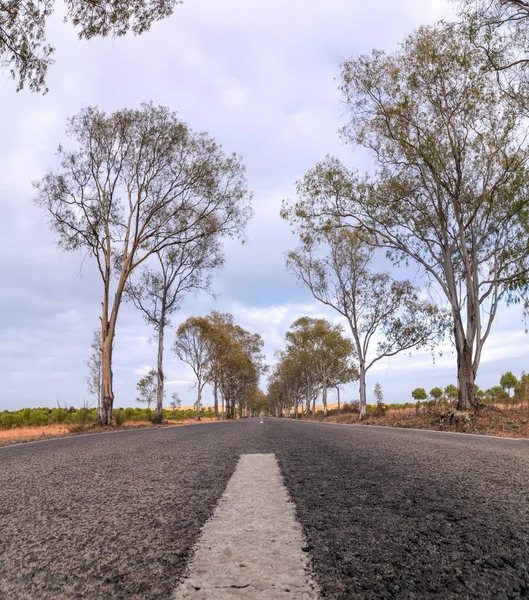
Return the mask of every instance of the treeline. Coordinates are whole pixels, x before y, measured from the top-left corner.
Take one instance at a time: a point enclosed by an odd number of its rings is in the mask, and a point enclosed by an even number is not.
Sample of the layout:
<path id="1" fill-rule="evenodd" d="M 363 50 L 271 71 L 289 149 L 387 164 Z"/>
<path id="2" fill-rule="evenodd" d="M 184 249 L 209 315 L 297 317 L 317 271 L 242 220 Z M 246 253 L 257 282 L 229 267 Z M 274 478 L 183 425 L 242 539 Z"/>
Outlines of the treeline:
<path id="1" fill-rule="evenodd" d="M 183 322 L 177 329 L 173 350 L 177 357 L 191 368 L 196 378 L 197 397 L 196 404 L 196 418 L 200 419 L 199 412 L 204 386 L 211 386 L 214 404 L 214 414 L 216 419 L 224 418 L 231 419 L 254 415 L 261 411 L 267 405 L 264 396 L 259 387 L 259 379 L 266 370 L 265 360 L 262 350 L 264 344 L 262 338 L 257 334 L 252 334 L 235 323 L 232 314 L 213 311 L 210 315 L 203 317 L 192 317 Z"/>

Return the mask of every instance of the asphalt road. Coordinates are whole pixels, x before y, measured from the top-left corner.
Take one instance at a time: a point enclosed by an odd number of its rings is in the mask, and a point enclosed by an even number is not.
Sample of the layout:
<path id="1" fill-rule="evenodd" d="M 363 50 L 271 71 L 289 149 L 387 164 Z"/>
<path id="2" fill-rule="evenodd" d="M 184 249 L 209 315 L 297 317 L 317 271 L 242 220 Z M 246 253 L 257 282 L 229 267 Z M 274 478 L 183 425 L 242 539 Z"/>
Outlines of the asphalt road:
<path id="1" fill-rule="evenodd" d="M 87 436 L 0 448 L 0 599 L 29 598 L 169 598 L 185 570 L 194 542 L 216 506 L 242 454 L 275 453 L 306 539 L 314 577 L 324 598 L 529 598 L 529 442 L 379 428 L 353 427 L 266 420 L 264 424 L 252 421 Z"/>

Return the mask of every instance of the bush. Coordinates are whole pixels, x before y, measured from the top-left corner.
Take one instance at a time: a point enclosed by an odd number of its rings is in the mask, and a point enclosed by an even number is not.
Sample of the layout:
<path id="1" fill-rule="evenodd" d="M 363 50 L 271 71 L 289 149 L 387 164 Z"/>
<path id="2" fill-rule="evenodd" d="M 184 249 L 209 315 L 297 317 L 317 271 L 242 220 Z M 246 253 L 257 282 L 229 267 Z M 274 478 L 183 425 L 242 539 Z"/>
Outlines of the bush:
<path id="1" fill-rule="evenodd" d="M 120 427 L 123 426 L 126 420 L 126 412 L 127 411 L 122 408 L 120 408 L 113 411 L 113 415 L 115 422 L 116 426 Z"/>
<path id="2" fill-rule="evenodd" d="M 68 422 L 70 415 L 67 409 L 61 407 L 52 409 L 51 414 L 51 421 L 55 423 L 60 423 L 60 424 Z"/>
<path id="3" fill-rule="evenodd" d="M 155 410 L 149 417 L 149 421 L 153 424 L 160 424 L 163 420 L 163 413 L 161 414 L 157 414 L 157 412 Z"/>
<path id="4" fill-rule="evenodd" d="M 30 411 L 29 418 L 29 425 L 34 426 L 39 426 L 48 425 L 49 421 L 48 420 L 48 412 L 40 409 L 35 409 Z M 24 416 L 24 419 L 27 415 L 27 412 Z"/>
<path id="5" fill-rule="evenodd" d="M 14 425 L 15 421 L 14 416 L 13 414 L 8 412 L 9 411 L 4 411 L 0 416 L 0 427 L 4 428 L 5 429 L 10 429 L 15 426 Z"/>

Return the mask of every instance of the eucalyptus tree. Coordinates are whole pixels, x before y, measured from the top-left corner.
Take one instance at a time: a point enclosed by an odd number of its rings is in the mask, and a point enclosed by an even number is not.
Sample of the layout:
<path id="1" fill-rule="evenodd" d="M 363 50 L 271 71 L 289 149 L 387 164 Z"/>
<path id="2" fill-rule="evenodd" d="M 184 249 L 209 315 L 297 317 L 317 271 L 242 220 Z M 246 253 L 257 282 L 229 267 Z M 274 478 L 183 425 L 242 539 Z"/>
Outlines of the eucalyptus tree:
<path id="1" fill-rule="evenodd" d="M 191 368 L 196 378 L 197 393 L 196 408 L 196 420 L 201 421 L 200 412 L 203 389 L 207 382 L 207 371 L 211 360 L 209 342 L 206 333 L 208 326 L 206 319 L 202 317 L 191 317 L 179 325 L 173 347 L 173 351 L 179 359 Z"/>
<path id="2" fill-rule="evenodd" d="M 499 73 L 516 71 L 529 65 L 529 1 L 525 0 L 451 0 L 460 6 L 460 16 L 466 32 L 471 40 L 485 55 L 489 67 Z"/>
<path id="3" fill-rule="evenodd" d="M 68 133 L 77 146 L 71 151 L 59 146 L 58 154 L 59 166 L 37 183 L 37 204 L 46 210 L 51 227 L 58 235 L 59 246 L 66 250 L 82 250 L 95 261 L 103 284 L 101 324 L 102 346 L 103 397 L 98 419 L 101 424 L 110 425 L 114 398 L 112 379 L 112 353 L 118 315 L 125 288 L 132 272 L 152 255 L 173 247 L 187 246 L 215 234 L 239 236 L 250 216 L 249 195 L 240 158 L 234 155 L 226 156 L 213 139 L 202 133 L 197 135 L 169 109 L 145 103 L 139 110 L 122 110 L 109 115 L 95 108 L 86 108 L 69 120 Z"/>
<path id="4" fill-rule="evenodd" d="M 354 342 L 358 366 L 360 410 L 360 420 L 367 416 L 366 376 L 371 367 L 381 360 L 413 348 L 432 347 L 443 337 L 447 324 L 446 315 L 432 303 L 420 298 L 420 291 L 408 281 L 395 281 L 388 272 L 377 273 L 370 271 L 375 249 L 364 241 L 354 231 L 344 228 L 327 230 L 323 232 L 314 231 L 311 235 L 305 230 L 302 245 L 294 252 L 290 252 L 287 257 L 287 265 L 311 292 L 315 299 L 337 311 L 348 323 Z M 304 220 L 301 227 L 307 227 Z"/>
<path id="5" fill-rule="evenodd" d="M 226 332 L 229 341 L 220 358 L 219 381 L 219 386 L 223 398 L 226 404 L 226 418 L 234 419 L 237 406 L 241 418 L 250 393 L 258 384 L 260 376 L 265 372 L 264 358 L 262 354 L 263 341 L 259 334 L 253 334 L 236 325 L 230 325 Z"/>
<path id="6" fill-rule="evenodd" d="M 474 383 L 484 347 L 501 301 L 522 297 L 526 290 L 529 263 L 528 228 L 529 207 L 527 131 L 517 102 L 502 92 L 495 76 L 483 68 L 482 53 L 456 28 L 422 28 L 408 38 L 394 54 L 379 52 L 346 61 L 342 66 L 342 89 L 349 119 L 341 134 L 347 141 L 365 146 L 373 155 L 377 172 L 371 177 L 362 177 L 332 157 L 322 161 L 298 183 L 298 202 L 284 207 L 284 214 L 303 229 L 324 231 L 337 226 L 353 230 L 376 247 L 385 249 L 392 261 L 416 264 L 448 302 L 452 317 L 459 387 L 458 409 L 463 410 L 476 406 Z"/>
<path id="7" fill-rule="evenodd" d="M 302 317 L 293 323 L 286 334 L 287 352 L 292 353 L 298 351 L 311 357 L 312 366 L 317 377 L 317 381 L 322 393 L 322 400 L 325 416 L 328 412 L 327 401 L 327 394 L 328 388 L 334 385 L 332 381 L 348 372 L 352 373 L 351 368 L 354 355 L 354 347 L 351 341 L 343 335 L 344 328 L 340 325 L 333 325 L 324 319 L 316 319 L 308 317 Z"/>
<path id="8" fill-rule="evenodd" d="M 157 393 L 157 374 L 155 369 L 151 368 L 147 374 L 139 380 L 137 384 L 138 394 L 136 401 L 140 403 L 146 403 L 149 410 L 152 403 L 156 401 Z"/>
<path id="9" fill-rule="evenodd" d="M 85 362 L 89 370 L 89 374 L 86 378 L 89 393 L 95 397 L 97 401 L 97 410 L 99 411 L 101 406 L 102 390 L 102 355 L 101 332 L 100 330 L 96 330 L 93 335 L 91 346 L 91 354 L 89 360 Z"/>
<path id="10" fill-rule="evenodd" d="M 165 328 L 171 324 L 170 315 L 177 311 L 185 297 L 200 290 L 210 291 L 211 271 L 219 267 L 223 262 L 218 232 L 213 226 L 210 237 L 205 230 L 204 235 L 181 245 L 162 249 L 156 255 L 157 269 L 144 265 L 137 280 L 129 280 L 125 288 L 125 294 L 142 312 L 147 323 L 152 325 L 156 331 L 158 344 L 157 361 L 157 420 L 161 421 L 163 417 L 164 379 L 163 361 Z"/>
<path id="11" fill-rule="evenodd" d="M 17 83 L 17 90 L 21 90 L 27 82 L 32 91 L 47 91 L 46 78 L 49 66 L 53 63 L 54 48 L 46 42 L 46 25 L 54 9 L 55 0 L 12 0 L 0 3 L 0 66 L 10 68 L 10 74 Z M 153 22 L 170 16 L 180 0 L 109 0 L 92 0 L 88 2 L 81 0 L 66 0 L 64 4 L 66 11 L 65 21 L 71 22 L 78 32 L 79 38 L 89 40 L 95 37 L 122 36 L 131 30 L 136 36 L 148 31 Z"/>

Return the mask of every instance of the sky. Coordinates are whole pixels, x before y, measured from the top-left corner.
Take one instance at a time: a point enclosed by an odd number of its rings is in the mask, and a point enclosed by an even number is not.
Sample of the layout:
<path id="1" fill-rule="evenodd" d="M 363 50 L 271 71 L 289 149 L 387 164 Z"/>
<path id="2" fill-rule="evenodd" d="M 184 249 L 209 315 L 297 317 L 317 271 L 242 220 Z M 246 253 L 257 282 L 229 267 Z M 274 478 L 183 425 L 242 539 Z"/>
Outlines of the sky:
<path id="1" fill-rule="evenodd" d="M 213 309 L 232 313 L 241 326 L 264 337 L 266 358 L 272 365 L 275 351 L 283 347 L 285 330 L 303 314 L 336 320 L 336 314 L 318 304 L 285 268 L 284 253 L 296 247 L 296 239 L 279 215 L 282 200 L 295 198 L 295 182 L 328 153 L 361 170 L 367 168 L 366 155 L 343 145 L 336 133 L 344 120 L 338 84 L 339 64 L 345 59 L 377 48 L 392 51 L 413 28 L 452 16 L 454 7 L 446 0 L 381 0 L 369 3 L 350 0 L 311 2 L 304 0 L 270 0 L 265 3 L 242 0 L 186 0 L 171 16 L 140 37 L 79 41 L 72 27 L 63 23 L 60 7 L 48 24 L 47 38 L 57 51 L 48 78 L 49 92 L 45 96 L 25 91 L 18 93 L 6 70 L 0 73 L 0 241 L 2 286 L 0 290 L 0 410 L 42 406 L 94 404 L 85 382 L 92 333 L 99 325 L 102 284 L 92 262 L 79 254 L 59 251 L 41 210 L 34 205 L 32 183 L 56 165 L 56 146 L 69 143 L 65 135 L 66 119 L 91 104 L 107 111 L 137 107 L 148 100 L 171 108 L 196 131 L 208 131 L 227 151 L 242 155 L 253 194 L 254 217 L 247 230 L 245 245 L 232 241 L 225 244 L 226 264 L 212 282 L 217 299 L 204 295 L 188 298 L 176 316 L 167 337 L 165 365 L 168 397 L 176 390 L 186 406 L 194 402 L 193 374 L 169 351 L 176 326 L 191 315 L 205 315 Z M 440 354 L 414 353 L 379 362 L 368 375 L 368 401 L 377 380 L 382 386 L 386 402 L 408 402 L 412 388 L 455 384 L 455 354 L 448 344 Z M 114 359 L 115 406 L 135 405 L 137 381 L 155 364 L 156 340 L 140 314 L 131 304 L 124 304 L 119 317 Z M 483 389 L 497 384 L 502 371 L 511 370 L 518 375 L 525 367 L 529 344 L 519 310 L 503 306 L 486 347 L 477 381 Z M 352 401 L 359 394 L 353 385 L 344 392 L 343 399 Z"/>

